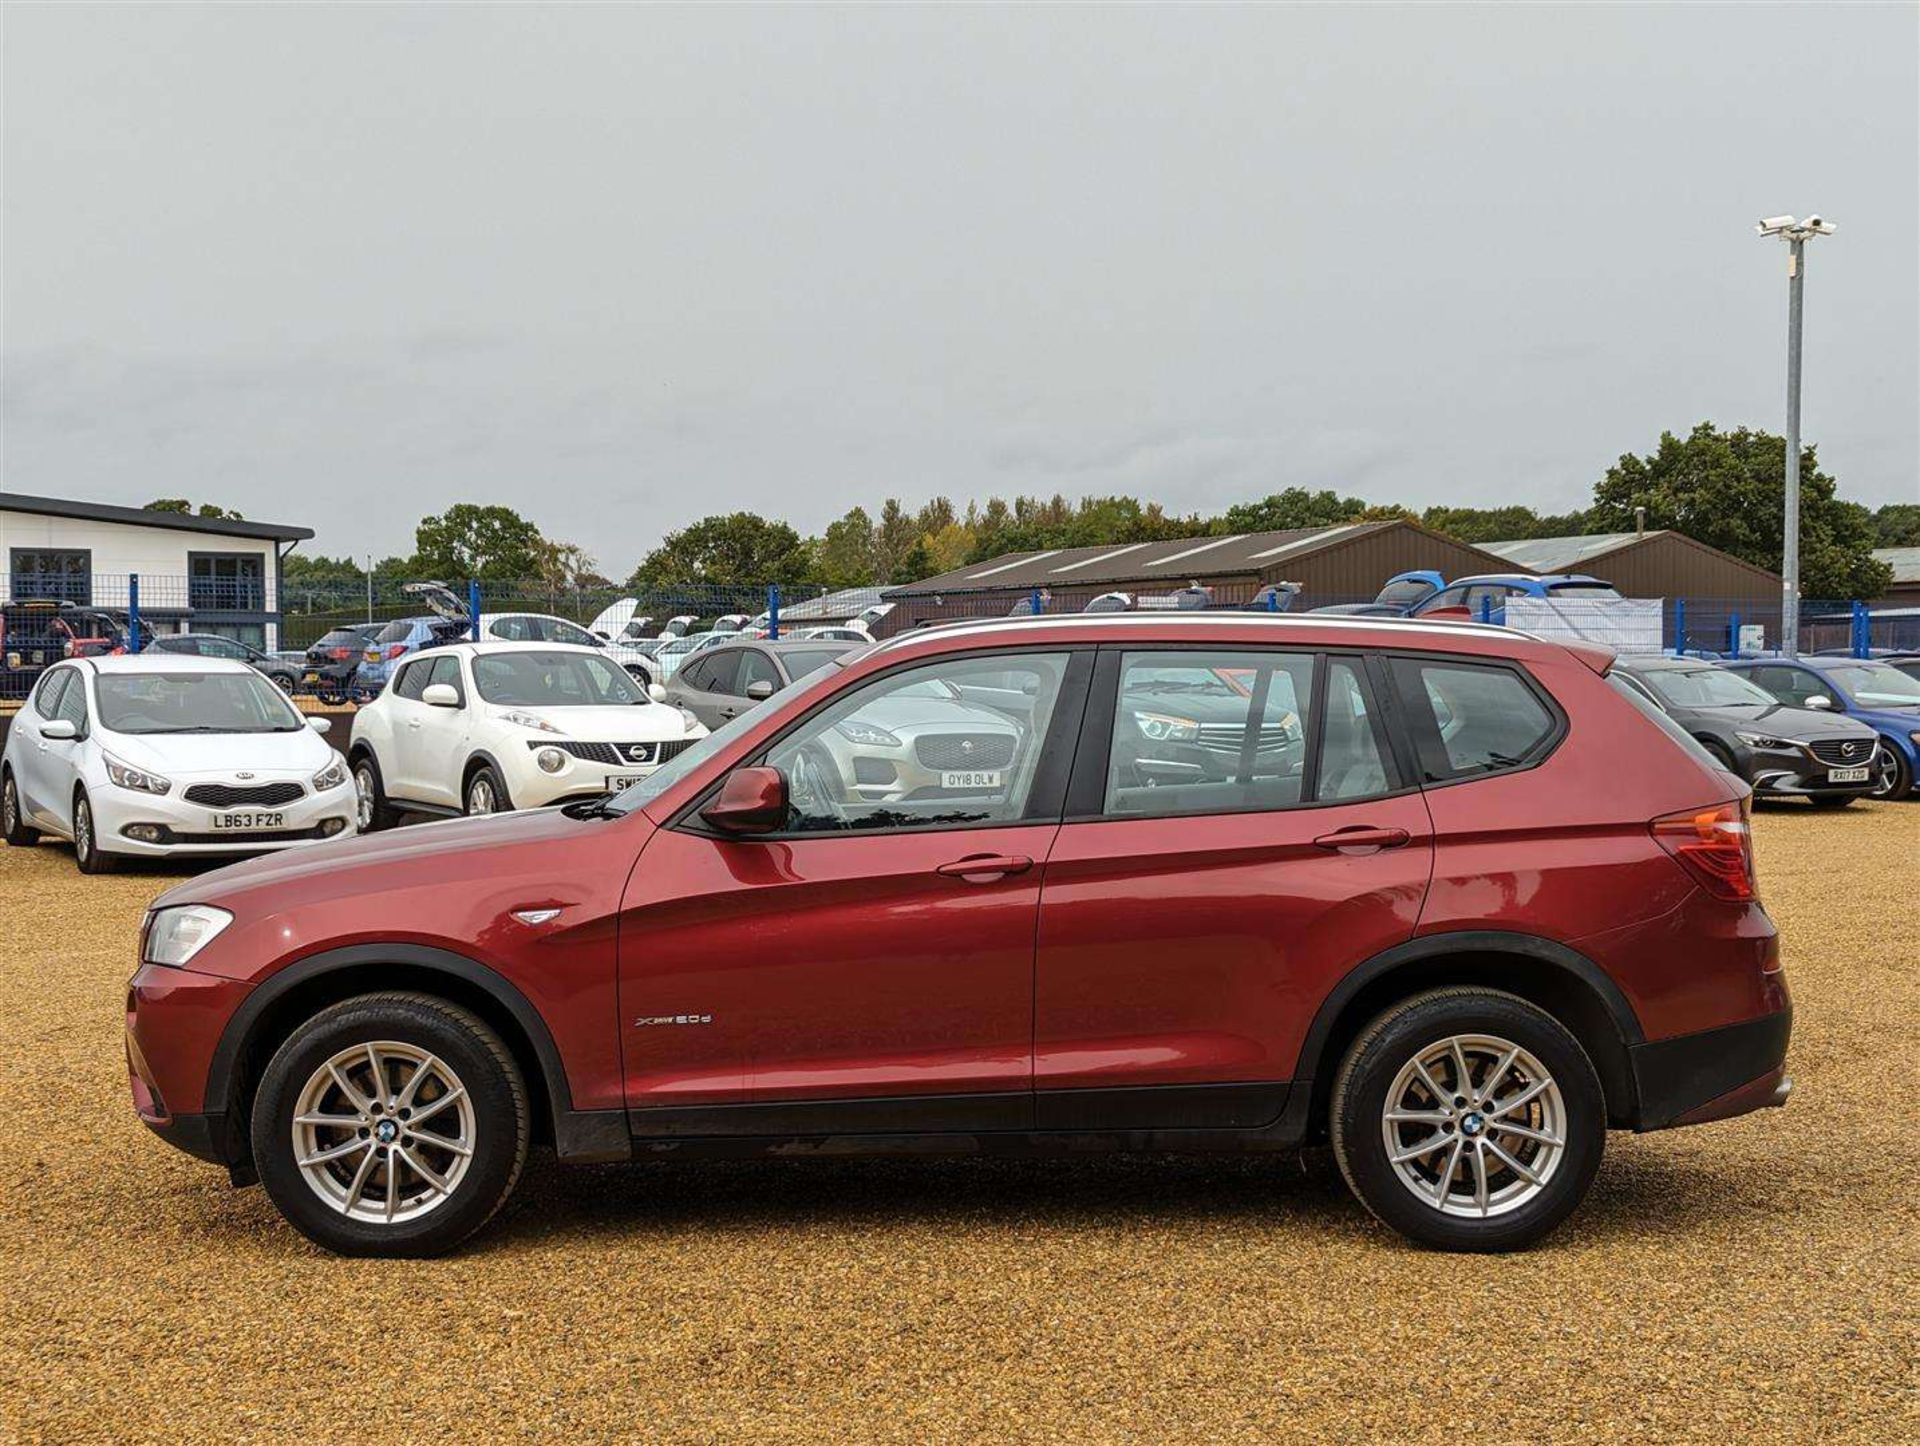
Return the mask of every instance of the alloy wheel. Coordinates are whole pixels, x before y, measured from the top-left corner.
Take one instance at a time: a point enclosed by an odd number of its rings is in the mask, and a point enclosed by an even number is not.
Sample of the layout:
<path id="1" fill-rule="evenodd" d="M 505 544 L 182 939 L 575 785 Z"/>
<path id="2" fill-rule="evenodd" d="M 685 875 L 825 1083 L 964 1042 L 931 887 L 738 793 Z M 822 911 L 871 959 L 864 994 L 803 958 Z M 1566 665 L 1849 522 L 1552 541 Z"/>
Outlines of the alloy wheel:
<path id="1" fill-rule="evenodd" d="M 483 773 L 474 778 L 468 786 L 466 813 L 473 816 L 491 815 L 496 811 L 497 803 L 492 783 L 489 777 Z"/>
<path id="2" fill-rule="evenodd" d="M 1877 747 L 1874 759 L 1874 785 L 1869 796 L 1876 798 L 1892 797 L 1898 785 L 1900 769 L 1899 762 L 1890 747 L 1883 743 Z"/>
<path id="3" fill-rule="evenodd" d="M 1426 1205 L 1448 1215 L 1485 1219 L 1509 1213 L 1536 1199 L 1553 1179 L 1567 1151 L 1567 1109 L 1558 1084 L 1536 1057 L 1517 1044 L 1493 1035 L 1462 1033 L 1423 1046 L 1398 1073 L 1387 1092 L 1381 1125 L 1388 1160 L 1401 1184 Z"/>
<path id="4" fill-rule="evenodd" d="M 93 828 L 90 807 L 85 798 L 76 799 L 74 810 L 74 846 L 76 859 L 83 863 L 89 860 L 94 849 Z"/>
<path id="5" fill-rule="evenodd" d="M 354 1045 L 335 1054 L 312 1073 L 296 1101 L 292 1129 L 294 1159 L 305 1182 L 322 1201 L 340 1214 L 360 1221 L 389 1224 L 417 1219 L 444 1204 L 460 1186 L 474 1154 L 476 1113 L 467 1090 L 449 1064 L 424 1049 L 398 1041 L 380 1040 Z"/>
<path id="6" fill-rule="evenodd" d="M 10 837 L 17 831 L 19 824 L 19 814 L 16 787 L 10 774 L 0 786 L 0 833 Z"/>
<path id="7" fill-rule="evenodd" d="M 376 804 L 375 792 L 376 786 L 370 765 L 363 763 L 354 770 L 356 797 L 356 821 L 359 832 L 370 832 L 373 824 Z"/>

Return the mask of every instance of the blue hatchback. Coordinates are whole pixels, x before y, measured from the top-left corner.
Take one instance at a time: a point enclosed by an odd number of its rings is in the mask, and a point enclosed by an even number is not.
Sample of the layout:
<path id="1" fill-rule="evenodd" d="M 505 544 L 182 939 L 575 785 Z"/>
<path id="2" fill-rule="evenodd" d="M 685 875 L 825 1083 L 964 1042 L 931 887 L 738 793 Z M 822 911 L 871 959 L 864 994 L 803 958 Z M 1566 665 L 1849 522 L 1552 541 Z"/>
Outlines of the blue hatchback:
<path id="1" fill-rule="evenodd" d="M 355 690 L 375 695 L 383 690 L 396 662 L 411 653 L 436 644 L 464 637 L 467 631 L 466 625 L 450 622 L 438 616 L 420 616 L 392 620 L 368 641 L 353 679 Z"/>
<path id="2" fill-rule="evenodd" d="M 1795 658 L 1747 659 L 1725 662 L 1720 665 L 1741 674 L 1781 701 L 1797 707 L 1829 708 L 1873 727 L 1882 740 L 1874 761 L 1877 771 L 1873 798 L 1903 798 L 1913 791 L 1920 774 L 1920 680 L 1879 660 L 1820 656 Z"/>
<path id="3" fill-rule="evenodd" d="M 1479 575 L 1460 578 L 1413 606 L 1409 614 L 1416 617 L 1463 612 L 1472 620 L 1504 625 L 1506 600 L 1511 597 L 1619 600 L 1621 595 L 1609 582 L 1586 575 L 1537 575 L 1515 573 Z"/>

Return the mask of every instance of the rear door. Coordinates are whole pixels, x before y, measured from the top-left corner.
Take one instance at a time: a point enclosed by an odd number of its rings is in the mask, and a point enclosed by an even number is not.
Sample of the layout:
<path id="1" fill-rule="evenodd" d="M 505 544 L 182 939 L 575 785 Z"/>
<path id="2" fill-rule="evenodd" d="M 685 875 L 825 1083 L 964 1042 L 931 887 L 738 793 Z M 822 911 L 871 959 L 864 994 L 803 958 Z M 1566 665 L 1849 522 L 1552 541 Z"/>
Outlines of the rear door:
<path id="1" fill-rule="evenodd" d="M 1067 816 L 1045 870 L 1036 961 L 1035 1079 L 1039 1127 L 1069 1129 L 1260 1125 L 1279 1115 L 1312 1012 L 1335 980 L 1366 958 L 1412 937 L 1429 879 L 1433 839 L 1425 803 L 1389 736 L 1377 681 L 1360 655 L 1215 646 L 1129 651 L 1103 649 L 1078 748 Z"/>

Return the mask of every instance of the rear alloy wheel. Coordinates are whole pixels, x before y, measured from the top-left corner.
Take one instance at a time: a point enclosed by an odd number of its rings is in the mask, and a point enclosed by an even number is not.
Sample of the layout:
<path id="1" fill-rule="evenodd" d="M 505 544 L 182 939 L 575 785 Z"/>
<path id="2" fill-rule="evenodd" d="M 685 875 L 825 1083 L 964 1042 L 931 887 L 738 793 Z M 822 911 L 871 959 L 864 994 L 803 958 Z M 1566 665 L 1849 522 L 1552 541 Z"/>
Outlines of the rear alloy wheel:
<path id="1" fill-rule="evenodd" d="M 308 1237 L 339 1253 L 358 1255 L 433 1255 L 451 1248 L 484 1225 L 510 1197 L 524 1167 L 531 1136 L 531 1115 L 524 1081 L 503 1042 L 478 1016 L 438 998 L 410 993 L 384 993 L 347 1000 L 315 1015 L 279 1047 L 263 1073 L 251 1120 L 252 1150 L 263 1183 L 282 1214 Z"/>
<path id="2" fill-rule="evenodd" d="M 1606 1125 L 1605 1099 L 1593 1066 L 1577 1040 L 1551 1016 L 1515 996 L 1488 989 L 1453 988 L 1416 996 L 1375 1019 L 1349 1050 L 1335 1083 L 1330 1122 L 1334 1150 L 1350 1187 L 1377 1217 L 1418 1242 L 1451 1250 L 1498 1251 L 1529 1246 L 1555 1228 L 1582 1200 L 1600 1163 Z"/>
<path id="3" fill-rule="evenodd" d="M 1882 738 L 1873 761 L 1873 787 L 1869 796 L 1876 799 L 1895 799 L 1904 797 L 1913 785 L 1912 773 L 1901 751 L 1891 740 Z"/>
<path id="4" fill-rule="evenodd" d="M 482 765 L 467 781 L 464 798 L 464 811 L 469 816 L 482 816 L 512 811 L 513 805 L 498 774 L 491 765 Z"/>
<path id="5" fill-rule="evenodd" d="M 296 679 L 291 676 L 282 674 L 273 676 L 272 680 L 277 688 L 285 695 L 290 697 L 296 692 Z"/>
<path id="6" fill-rule="evenodd" d="M 84 790 L 76 791 L 73 806 L 73 842 L 75 863 L 83 874 L 101 874 L 113 872 L 117 864 L 117 859 L 100 848 L 95 821 L 89 800 Z"/>
<path id="7" fill-rule="evenodd" d="M 40 832 L 25 823 L 16 783 L 10 769 L 0 773 L 0 835 L 9 846 L 30 847 L 37 843 Z"/>

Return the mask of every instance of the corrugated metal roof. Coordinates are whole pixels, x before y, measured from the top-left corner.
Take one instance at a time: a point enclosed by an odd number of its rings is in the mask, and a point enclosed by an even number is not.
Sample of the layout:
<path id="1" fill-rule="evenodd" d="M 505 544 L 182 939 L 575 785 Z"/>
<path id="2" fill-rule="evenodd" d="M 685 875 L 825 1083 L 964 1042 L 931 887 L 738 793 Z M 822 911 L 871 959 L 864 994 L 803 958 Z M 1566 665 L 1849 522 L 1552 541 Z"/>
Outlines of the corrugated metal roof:
<path id="1" fill-rule="evenodd" d="M 1034 551 L 991 559 L 901 587 L 886 589 L 886 597 L 897 597 L 972 590 L 1167 581 L 1171 587 L 1193 576 L 1257 573 L 1270 569 L 1279 561 L 1393 523 L 1358 523 L 1327 527 L 1284 530 L 1225 536 L 1200 536 L 1143 543 Z"/>
<path id="2" fill-rule="evenodd" d="M 1485 542 L 1477 545 L 1531 572 L 1543 574 L 1565 573 L 1577 570 L 1582 564 L 1642 540 L 1661 536 L 1664 530 L 1650 530 L 1643 535 L 1633 532 L 1624 532 Z"/>
<path id="3" fill-rule="evenodd" d="M 1920 546 L 1874 549 L 1871 556 L 1893 567 L 1892 583 L 1896 585 L 1909 585 L 1920 583 Z"/>

